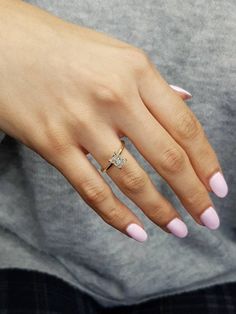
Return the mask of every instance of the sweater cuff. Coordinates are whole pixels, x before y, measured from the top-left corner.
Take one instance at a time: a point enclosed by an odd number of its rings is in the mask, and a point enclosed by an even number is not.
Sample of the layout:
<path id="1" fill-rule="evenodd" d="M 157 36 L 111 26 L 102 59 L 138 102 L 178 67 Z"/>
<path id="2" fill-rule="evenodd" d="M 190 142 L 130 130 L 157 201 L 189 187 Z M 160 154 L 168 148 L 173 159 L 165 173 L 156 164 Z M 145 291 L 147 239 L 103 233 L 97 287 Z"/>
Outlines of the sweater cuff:
<path id="1" fill-rule="evenodd" d="M 4 138 L 6 134 L 2 131 L 0 129 L 0 144 Z"/>

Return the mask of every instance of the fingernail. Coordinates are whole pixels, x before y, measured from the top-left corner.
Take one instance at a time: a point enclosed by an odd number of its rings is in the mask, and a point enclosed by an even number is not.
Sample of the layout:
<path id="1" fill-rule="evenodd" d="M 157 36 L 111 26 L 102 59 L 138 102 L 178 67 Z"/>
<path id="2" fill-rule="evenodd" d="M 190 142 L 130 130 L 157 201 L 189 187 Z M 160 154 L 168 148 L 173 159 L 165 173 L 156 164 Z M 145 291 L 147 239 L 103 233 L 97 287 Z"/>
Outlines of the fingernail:
<path id="1" fill-rule="evenodd" d="M 192 95 L 187 91 L 182 88 L 179 87 L 174 85 L 169 85 L 170 87 L 176 91 L 183 93 L 189 96 L 188 97 L 188 98 L 192 98 Z"/>
<path id="2" fill-rule="evenodd" d="M 166 226 L 171 233 L 180 238 L 183 238 L 187 236 L 188 232 L 187 226 L 186 225 L 183 221 L 176 217 L 167 224 L 167 226 Z"/>
<path id="3" fill-rule="evenodd" d="M 222 198 L 226 196 L 228 193 L 228 187 L 223 175 L 219 172 L 217 172 L 210 178 L 209 183 L 212 190 L 217 196 Z"/>
<path id="4" fill-rule="evenodd" d="M 200 218 L 203 224 L 210 229 L 214 230 L 218 228 L 220 224 L 220 222 L 219 217 L 217 213 L 213 207 L 209 207 L 201 214 Z"/>
<path id="5" fill-rule="evenodd" d="M 148 236 L 147 235 L 147 234 L 143 228 L 138 225 L 134 223 L 130 224 L 126 229 L 127 233 L 134 239 L 140 242 L 142 242 L 146 241 Z"/>

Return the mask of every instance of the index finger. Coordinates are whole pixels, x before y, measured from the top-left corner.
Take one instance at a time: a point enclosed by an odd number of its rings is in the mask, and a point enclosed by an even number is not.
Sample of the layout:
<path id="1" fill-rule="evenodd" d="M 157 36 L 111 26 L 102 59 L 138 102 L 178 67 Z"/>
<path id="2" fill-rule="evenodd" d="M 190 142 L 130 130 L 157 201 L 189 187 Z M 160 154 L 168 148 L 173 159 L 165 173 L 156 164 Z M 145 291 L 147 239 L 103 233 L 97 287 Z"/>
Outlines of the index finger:
<path id="1" fill-rule="evenodd" d="M 169 85 L 163 78 L 153 64 L 153 68 L 146 72 L 145 74 L 139 82 L 139 92 L 144 104 L 156 119 L 168 132 L 175 140 L 186 152 L 195 171 L 200 179 L 207 188 L 209 192 L 213 191 L 218 197 L 225 197 L 228 192 L 228 187 L 223 175 L 223 172 L 215 152 L 208 140 L 205 131 L 196 116 L 178 94 L 175 93 Z"/>

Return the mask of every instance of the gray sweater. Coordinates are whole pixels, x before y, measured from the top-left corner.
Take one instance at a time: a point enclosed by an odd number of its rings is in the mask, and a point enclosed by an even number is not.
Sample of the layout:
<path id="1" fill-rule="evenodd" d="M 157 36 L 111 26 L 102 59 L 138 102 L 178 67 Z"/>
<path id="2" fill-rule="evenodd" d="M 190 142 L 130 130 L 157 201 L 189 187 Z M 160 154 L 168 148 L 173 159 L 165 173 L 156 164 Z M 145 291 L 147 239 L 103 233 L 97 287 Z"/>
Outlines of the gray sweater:
<path id="1" fill-rule="evenodd" d="M 189 229 L 189 235 L 182 240 L 163 231 L 144 215 L 142 211 L 119 190 L 108 175 L 103 175 L 117 196 L 138 215 L 143 222 L 149 237 L 146 242 L 141 243 L 129 238 L 103 221 L 81 198 L 59 171 L 36 153 L 8 135 L 1 141 L 0 149 L 0 268 L 10 267 L 36 270 L 54 275 L 94 297 L 98 302 L 107 307 L 124 304 L 133 304 L 166 295 L 170 295 L 226 282 L 236 281 L 236 215 L 235 206 L 236 200 L 235 161 L 236 149 L 235 136 L 236 132 L 235 109 L 236 60 L 235 56 L 236 38 L 236 0 L 217 1 L 193 0 L 186 1 L 168 0 L 116 0 L 33 0 L 29 2 L 48 10 L 52 13 L 72 22 L 102 31 L 144 49 L 169 83 L 183 87 L 193 94 L 193 98 L 188 104 L 201 122 L 209 139 L 217 154 L 229 187 L 229 193 L 224 200 L 210 194 L 221 220 L 221 227 L 214 232 L 197 224 L 184 209 L 168 185 L 140 155 L 130 141 L 126 138 L 126 146 L 144 168 L 163 195 L 178 209 Z M 99 166 L 92 157 L 87 155 L 91 162 L 98 168 Z"/>

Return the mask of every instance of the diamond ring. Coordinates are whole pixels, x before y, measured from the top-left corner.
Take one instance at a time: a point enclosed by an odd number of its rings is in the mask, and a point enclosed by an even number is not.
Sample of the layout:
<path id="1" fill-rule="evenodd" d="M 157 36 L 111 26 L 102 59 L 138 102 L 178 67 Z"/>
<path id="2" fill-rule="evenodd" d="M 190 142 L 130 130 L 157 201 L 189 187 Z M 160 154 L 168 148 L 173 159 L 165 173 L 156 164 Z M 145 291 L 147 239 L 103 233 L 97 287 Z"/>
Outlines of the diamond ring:
<path id="1" fill-rule="evenodd" d="M 123 157 L 120 155 L 122 152 L 125 146 L 125 142 L 122 140 L 121 139 L 121 144 L 122 144 L 120 149 L 116 152 L 114 152 L 111 158 L 110 160 L 109 158 L 109 164 L 105 167 L 100 169 L 101 172 L 105 172 L 114 164 L 116 167 L 121 168 L 127 160 L 127 159 Z"/>

